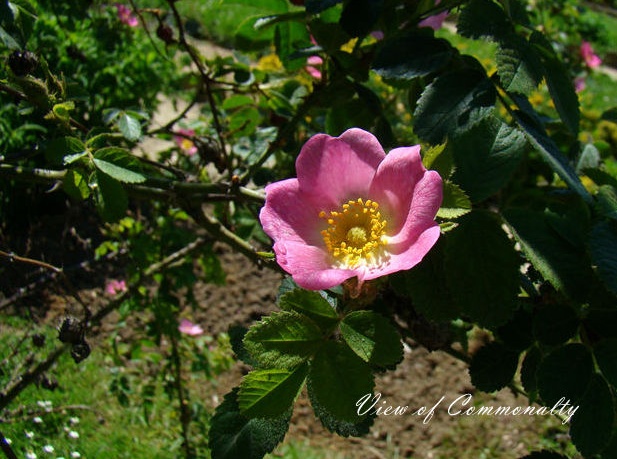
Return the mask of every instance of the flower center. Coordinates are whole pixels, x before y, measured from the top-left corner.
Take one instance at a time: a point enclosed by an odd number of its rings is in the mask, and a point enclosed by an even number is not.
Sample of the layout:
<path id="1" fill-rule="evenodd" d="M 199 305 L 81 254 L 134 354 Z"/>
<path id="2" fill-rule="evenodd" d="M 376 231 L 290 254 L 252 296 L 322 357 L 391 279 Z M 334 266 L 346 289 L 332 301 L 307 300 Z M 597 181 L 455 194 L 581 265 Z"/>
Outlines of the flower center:
<path id="1" fill-rule="evenodd" d="M 321 232 L 327 249 L 341 266 L 352 269 L 362 264 L 369 265 L 379 264 L 384 256 L 383 249 L 386 243 L 385 231 L 388 221 L 382 217 L 378 209 L 380 205 L 375 201 L 358 198 L 355 202 L 351 200 L 344 204 L 340 210 L 320 213 L 320 217 L 327 220 L 328 228 Z"/>

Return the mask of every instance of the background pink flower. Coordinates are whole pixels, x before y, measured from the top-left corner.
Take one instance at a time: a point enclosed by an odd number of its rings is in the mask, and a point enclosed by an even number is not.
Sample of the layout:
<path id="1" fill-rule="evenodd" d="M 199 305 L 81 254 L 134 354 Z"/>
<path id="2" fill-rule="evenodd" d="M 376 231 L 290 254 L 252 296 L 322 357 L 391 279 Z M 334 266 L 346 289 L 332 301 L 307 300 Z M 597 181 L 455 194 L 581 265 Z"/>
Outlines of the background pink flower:
<path id="1" fill-rule="evenodd" d="M 198 149 L 194 142 L 189 138 L 195 136 L 195 131 L 191 129 L 179 129 L 176 131 L 178 135 L 174 135 L 174 140 L 178 147 L 188 155 L 191 156 L 197 153 Z"/>
<path id="2" fill-rule="evenodd" d="M 418 23 L 418 27 L 429 27 L 435 30 L 439 30 L 443 25 L 443 23 L 449 14 L 448 11 L 444 11 L 444 12 L 431 16 L 423 20 Z M 438 5 L 442 0 L 435 0 L 435 5 Z"/>
<path id="3" fill-rule="evenodd" d="M 136 27 L 138 24 L 138 18 L 134 16 L 131 9 L 125 5 L 119 3 L 115 3 L 114 7 L 116 7 L 119 20 L 123 23 L 131 27 Z"/>
<path id="4" fill-rule="evenodd" d="M 113 279 L 115 280 L 111 280 L 106 284 L 105 291 L 108 295 L 112 295 L 112 296 L 125 291 L 127 290 L 127 286 L 125 280 L 117 280 Z"/>
<path id="5" fill-rule="evenodd" d="M 316 55 L 314 56 L 310 56 L 307 60 L 307 64 L 304 69 L 314 78 L 320 81 L 322 77 L 322 73 L 319 68 L 323 63 L 323 59 Z"/>
<path id="6" fill-rule="evenodd" d="M 371 133 L 353 127 L 337 138 L 322 134 L 314 135 L 303 147 L 296 161 L 297 177 L 273 183 L 266 187 L 266 202 L 260 213 L 260 220 L 266 233 L 273 239 L 277 262 L 301 287 L 314 290 L 329 288 L 340 284 L 350 278 L 357 276 L 359 283 L 398 271 L 408 269 L 418 264 L 438 239 L 441 231 L 434 219 L 442 199 L 442 179 L 436 171 L 426 171 L 421 162 L 419 146 L 397 148 L 386 155 L 378 141 Z"/>
<path id="7" fill-rule="evenodd" d="M 187 319 L 182 319 L 177 329 L 182 333 L 191 336 L 196 336 L 203 335 L 204 331 L 201 326 L 195 324 Z"/>
<path id="8" fill-rule="evenodd" d="M 596 54 L 595 54 L 593 49 L 590 43 L 586 41 L 583 41 L 580 47 L 580 52 L 582 57 L 586 64 L 590 68 L 595 68 L 601 65 L 602 61 L 600 57 Z"/>

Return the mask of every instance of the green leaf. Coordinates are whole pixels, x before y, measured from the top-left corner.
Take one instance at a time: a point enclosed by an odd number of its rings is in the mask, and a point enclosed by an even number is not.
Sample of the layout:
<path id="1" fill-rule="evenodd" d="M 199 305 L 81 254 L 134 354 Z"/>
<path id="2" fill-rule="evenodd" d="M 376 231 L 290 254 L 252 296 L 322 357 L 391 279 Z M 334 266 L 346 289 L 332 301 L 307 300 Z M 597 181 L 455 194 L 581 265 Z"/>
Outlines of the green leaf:
<path id="1" fill-rule="evenodd" d="M 502 342 L 510 349 L 520 352 L 530 347 L 534 341 L 534 337 L 532 331 L 532 314 L 523 307 L 519 307 L 510 320 L 506 323 L 497 329 L 497 335 Z"/>
<path id="2" fill-rule="evenodd" d="M 61 137 L 51 140 L 47 145 L 45 151 L 45 159 L 52 165 L 64 165 L 64 157 L 86 152 L 86 145 L 79 139 L 75 137 Z"/>
<path id="3" fill-rule="evenodd" d="M 604 339 L 594 344 L 593 353 L 600 369 L 607 380 L 613 387 L 617 388 L 617 338 L 611 338 L 609 339 Z"/>
<path id="4" fill-rule="evenodd" d="M 294 312 L 283 311 L 275 313 L 252 326 L 244 338 L 244 344 L 251 356 L 263 366 L 267 368 L 280 368 L 291 369 L 301 364 L 316 352 L 324 344 L 324 338 L 321 331 L 316 324 L 305 316 Z"/>
<path id="5" fill-rule="evenodd" d="M 530 38 L 531 45 L 538 51 L 545 69 L 544 74 L 550 94 L 554 102 L 556 109 L 567 128 L 574 134 L 578 133 L 580 117 L 580 111 L 578 97 L 575 91 L 573 83 L 568 70 L 565 65 L 561 62 L 555 53 L 550 42 L 538 31 L 534 31 Z"/>
<path id="6" fill-rule="evenodd" d="M 444 178 L 451 177 L 454 166 L 454 160 L 452 156 L 451 151 L 446 148 L 447 144 L 442 144 L 440 145 L 432 146 L 423 152 L 422 160 L 425 167 L 431 170 L 435 170 Z"/>
<path id="7" fill-rule="evenodd" d="M 477 39 L 486 37 L 498 40 L 508 37 L 514 32 L 513 27 L 508 19 L 504 10 L 492 1 L 488 0 L 472 0 L 462 10 L 458 20 L 457 27 L 458 33 L 465 37 Z"/>
<path id="8" fill-rule="evenodd" d="M 544 357 L 537 370 L 537 381 L 540 394 L 544 402 L 549 405 L 555 404 L 563 398 L 571 403 L 578 403 L 587 389 L 593 373 L 593 362 L 591 354 L 584 345 L 577 343 L 571 343 L 557 348 Z"/>
<path id="9" fill-rule="evenodd" d="M 315 355 L 310 364 L 308 386 L 309 394 L 312 400 L 316 400 L 322 409 L 338 420 L 354 424 L 360 424 L 368 415 L 358 416 L 356 404 L 361 397 L 372 393 L 374 382 L 370 367 L 355 354 L 346 344 L 329 340 Z"/>
<path id="10" fill-rule="evenodd" d="M 127 113 L 122 113 L 117 119 L 117 124 L 118 128 L 124 137 L 128 140 L 132 142 L 138 141 L 142 134 L 140 121 Z"/>
<path id="11" fill-rule="evenodd" d="M 444 266 L 444 248 L 445 242 L 444 238 L 440 238 L 437 243 L 428 253 L 421 262 L 410 270 L 393 274 L 389 278 L 395 291 L 401 295 L 411 298 L 415 310 L 430 320 L 439 321 L 446 321 L 456 319 L 460 314 L 460 307 L 451 294 L 447 284 Z"/>
<path id="12" fill-rule="evenodd" d="M 596 197 L 597 202 L 595 206 L 599 213 L 605 217 L 613 220 L 617 220 L 617 189 L 610 185 L 602 185 L 598 190 Z"/>
<path id="13" fill-rule="evenodd" d="M 584 170 L 591 169 L 599 167 L 601 159 L 599 149 L 592 143 L 585 144 L 581 153 L 578 159 L 575 170 L 579 174 L 583 173 Z"/>
<path id="14" fill-rule="evenodd" d="M 97 169 L 98 169 L 117 180 L 124 183 L 143 183 L 147 178 L 140 172 L 138 160 L 130 155 L 129 151 L 116 147 L 108 147 L 96 151 L 93 161 Z"/>
<path id="15" fill-rule="evenodd" d="M 315 397 L 309 381 L 308 389 L 308 393 L 315 416 L 319 419 L 323 426 L 329 431 L 344 437 L 363 437 L 368 434 L 376 416 L 375 414 L 370 413 L 360 421 L 355 423 L 341 420 L 332 415 L 329 411 L 325 409 Z"/>
<path id="16" fill-rule="evenodd" d="M 79 171 L 71 168 L 65 175 L 63 181 L 63 189 L 69 196 L 76 200 L 83 200 L 88 198 L 90 194 L 90 189 L 87 182 L 87 178 Z"/>
<path id="17" fill-rule="evenodd" d="M 420 98 L 414 114 L 414 130 L 420 138 L 432 144 L 442 143 L 447 136 L 467 130 L 487 116 L 493 111 L 496 95 L 495 87 L 483 72 L 475 69 L 465 68 L 450 72 L 440 76 L 427 87 Z"/>
<path id="18" fill-rule="evenodd" d="M 494 326 L 505 322 L 510 316 L 517 304 L 516 300 L 519 286 L 519 257 L 507 236 L 501 227 L 501 223 L 495 214 L 484 211 L 473 211 L 459 219 L 459 226 L 448 235 L 445 257 L 446 274 L 450 290 L 460 305 L 462 310 L 474 320 L 485 326 Z"/>
<path id="19" fill-rule="evenodd" d="M 15 38 L 2 27 L 0 25 L 0 42 L 7 48 L 13 50 L 19 50 L 21 47 Z"/>
<path id="20" fill-rule="evenodd" d="M 113 222 L 124 216 L 128 207 L 128 197 L 121 183 L 100 170 L 95 173 L 95 184 L 96 184 L 94 196 L 97 209 L 102 218 L 106 221 Z"/>
<path id="21" fill-rule="evenodd" d="M 610 389 L 603 378 L 599 374 L 594 374 L 584 395 L 578 403 L 579 407 L 572 418 L 569 433 L 576 448 L 586 457 L 590 457 L 600 452 L 608 445 L 613 431 L 614 415 L 615 407 Z"/>
<path id="22" fill-rule="evenodd" d="M 465 193 L 458 185 L 447 180 L 443 181 L 443 198 L 441 206 L 437 213 L 437 217 L 447 219 L 455 219 L 471 211 L 472 204 L 469 198 Z"/>
<path id="23" fill-rule="evenodd" d="M 575 299 L 584 299 L 587 294 L 592 275 L 589 258 L 585 253 L 583 247 L 574 246 L 565 238 L 555 231 L 549 223 L 549 217 L 543 212 L 520 209 L 508 209 L 503 212 L 504 218 L 512 230 L 524 253 L 537 271 L 558 290 L 563 292 Z M 572 220 L 567 224 L 580 226 L 580 222 Z"/>
<path id="24" fill-rule="evenodd" d="M 308 364 L 303 364 L 292 370 L 276 369 L 256 370 L 252 371 L 243 378 L 238 395 L 238 404 L 242 415 L 252 418 L 259 417 L 266 418 L 277 417 L 289 412 L 292 408 L 293 404 L 304 384 L 308 371 Z"/>
<path id="25" fill-rule="evenodd" d="M 62 103 L 56 104 L 52 107 L 52 111 L 57 118 L 67 123 L 70 119 L 70 111 L 75 109 L 75 105 L 73 101 L 70 101 Z"/>
<path id="26" fill-rule="evenodd" d="M 372 365 L 385 368 L 395 366 L 403 359 L 403 348 L 401 338 L 395 327 L 384 317 L 372 311 L 355 311 L 346 316 L 340 324 L 340 328 L 343 338 L 352 350 L 362 359 Z"/>
<path id="27" fill-rule="evenodd" d="M 374 30 L 373 26 L 380 16 L 383 8 L 384 0 L 356 0 L 352 2 L 345 2 L 339 23 L 344 30 L 352 37 L 359 37 L 367 34 Z"/>
<path id="28" fill-rule="evenodd" d="M 508 181 L 520 163 L 526 146 L 524 135 L 518 130 L 510 127 L 496 118 L 491 117 L 482 121 L 470 130 L 455 137 L 448 145 L 452 152 L 456 166 L 453 178 L 467 193 L 473 202 L 479 202 L 489 197 L 501 189 Z"/>
<path id="29" fill-rule="evenodd" d="M 279 307 L 284 310 L 297 312 L 306 316 L 312 320 L 325 332 L 329 331 L 338 324 L 339 318 L 332 306 L 319 292 L 296 289 L 285 293 L 281 296 L 278 302 Z"/>
<path id="30" fill-rule="evenodd" d="M 525 390 L 528 394 L 532 394 L 536 393 L 538 389 L 537 378 L 537 370 L 542 360 L 542 354 L 538 347 L 534 346 L 526 353 L 521 368 L 521 382 Z"/>
<path id="31" fill-rule="evenodd" d="M 477 389 L 487 392 L 493 392 L 501 389 L 509 384 L 515 375 L 518 364 L 518 353 L 510 349 L 503 344 L 498 342 L 492 342 L 479 349 L 474 355 L 470 364 L 469 371 L 472 383 Z"/>
<path id="32" fill-rule="evenodd" d="M 592 260 L 597 267 L 597 272 L 601 280 L 610 291 L 617 295 L 617 230 L 615 221 L 604 221 L 593 226 L 590 236 L 589 245 Z"/>
<path id="33" fill-rule="evenodd" d="M 577 314 L 572 308 L 564 304 L 545 304 L 535 314 L 533 322 L 533 333 L 539 342 L 549 345 L 557 345 L 565 342 L 575 335 L 578 329 L 579 321 Z"/>
<path id="34" fill-rule="evenodd" d="M 588 204 L 592 204 L 592 198 L 581 182 L 573 167 L 568 162 L 552 139 L 548 135 L 535 114 L 530 112 L 528 107 L 524 107 L 524 111 L 514 112 L 513 114 L 514 118 L 524 131 L 528 139 L 532 145 L 549 165 L 554 172 L 558 174 L 560 178 L 566 182 L 570 188 L 582 197 Z M 519 108 L 527 104 L 519 103 Z"/>
<path id="35" fill-rule="evenodd" d="M 513 92 L 528 95 L 538 87 L 543 77 L 543 68 L 541 60 L 533 48 L 525 41 L 513 35 L 508 41 L 501 43 L 496 55 L 496 62 L 501 83 L 504 89 L 508 92 Z"/>
<path id="36" fill-rule="evenodd" d="M 225 99 L 221 105 L 222 109 L 227 110 L 232 110 L 243 106 L 250 105 L 254 105 L 254 102 L 252 98 L 246 95 L 238 94 L 239 95 L 234 95 Z"/>
<path id="37" fill-rule="evenodd" d="M 211 422 L 208 444 L 213 459 L 235 459 L 239 458 L 254 459 L 262 459 L 265 454 L 272 452 L 277 445 L 283 440 L 288 429 L 291 416 L 291 412 L 274 419 L 248 418 L 240 414 L 237 401 L 238 393 L 238 388 L 234 388 L 231 392 L 226 395 L 223 402 L 217 408 Z"/>
<path id="38" fill-rule="evenodd" d="M 379 49 L 373 63 L 373 69 L 377 74 L 386 79 L 407 80 L 432 73 L 444 67 L 454 55 L 454 51 L 447 40 L 434 38 L 431 34 L 416 32 L 408 32 L 407 34 L 386 40 Z"/>

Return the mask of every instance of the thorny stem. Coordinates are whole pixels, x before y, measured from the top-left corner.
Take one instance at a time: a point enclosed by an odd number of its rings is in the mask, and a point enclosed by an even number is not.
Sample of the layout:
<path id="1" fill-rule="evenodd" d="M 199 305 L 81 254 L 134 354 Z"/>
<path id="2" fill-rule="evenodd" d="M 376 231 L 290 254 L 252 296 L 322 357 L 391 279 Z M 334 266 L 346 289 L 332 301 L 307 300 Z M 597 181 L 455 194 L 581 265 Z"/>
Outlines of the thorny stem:
<path id="1" fill-rule="evenodd" d="M 196 53 L 194 48 L 187 42 L 183 23 L 175 4 L 175 0 L 166 0 L 173 14 L 179 34 L 179 43 L 187 52 L 200 73 L 212 115 L 215 129 L 217 133 L 222 155 L 225 159 L 228 172 L 232 175 L 233 171 L 230 157 L 227 153 L 222 125 L 220 121 L 218 112 L 212 89 L 212 83 L 214 82 L 204 67 L 199 55 Z"/>

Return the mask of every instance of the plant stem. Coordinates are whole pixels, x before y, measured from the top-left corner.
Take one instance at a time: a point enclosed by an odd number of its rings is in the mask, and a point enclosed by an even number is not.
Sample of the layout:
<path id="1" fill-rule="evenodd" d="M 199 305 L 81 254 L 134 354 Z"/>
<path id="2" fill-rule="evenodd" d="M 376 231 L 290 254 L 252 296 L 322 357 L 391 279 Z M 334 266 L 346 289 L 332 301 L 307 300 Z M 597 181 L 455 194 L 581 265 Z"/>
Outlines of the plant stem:
<path id="1" fill-rule="evenodd" d="M 177 394 L 177 398 L 179 403 L 180 420 L 183 439 L 183 445 L 186 459 L 190 459 L 194 457 L 190 443 L 190 430 L 191 414 L 188 402 L 188 393 L 185 389 L 182 382 L 182 364 L 178 349 L 178 343 L 175 336 L 170 336 L 171 344 L 172 363 L 174 370 L 174 383 Z"/>

